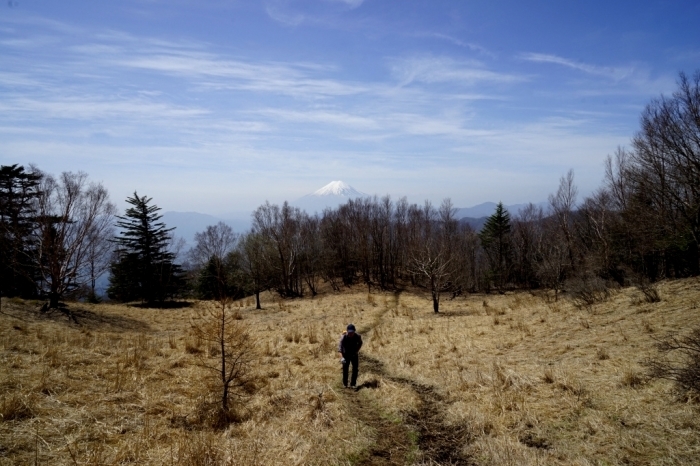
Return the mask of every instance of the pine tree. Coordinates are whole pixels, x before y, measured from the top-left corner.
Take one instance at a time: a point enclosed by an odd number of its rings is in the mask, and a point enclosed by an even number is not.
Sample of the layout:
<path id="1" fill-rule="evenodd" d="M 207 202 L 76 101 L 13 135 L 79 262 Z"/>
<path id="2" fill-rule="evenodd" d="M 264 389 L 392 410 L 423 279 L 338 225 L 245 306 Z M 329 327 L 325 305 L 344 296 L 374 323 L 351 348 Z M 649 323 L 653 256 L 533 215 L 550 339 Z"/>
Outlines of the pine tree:
<path id="1" fill-rule="evenodd" d="M 479 236 L 483 247 L 487 254 L 491 269 L 490 271 L 495 285 L 500 291 L 508 281 L 510 269 L 512 263 L 512 253 L 510 237 L 511 228 L 510 219 L 510 215 L 501 202 L 499 202 L 493 215 L 490 216 L 485 223 Z"/>
<path id="2" fill-rule="evenodd" d="M 33 263 L 33 254 L 34 246 L 31 235 L 36 225 L 36 200 L 40 194 L 39 185 L 42 175 L 34 170 L 28 172 L 21 166 L 16 164 L 9 166 L 0 166 L 0 295 L 9 296 L 35 297 L 37 290 L 36 283 L 39 279 L 37 270 Z"/>
<path id="3" fill-rule="evenodd" d="M 170 232 L 175 228 L 169 228 L 161 221 L 162 215 L 158 214 L 160 208 L 149 204 L 153 198 L 141 197 L 136 193 L 125 201 L 133 207 L 127 209 L 124 216 L 119 216 L 117 225 L 121 230 L 120 235 L 113 240 L 117 245 L 116 260 L 111 267 L 110 287 L 107 295 L 112 299 L 123 301 L 141 300 L 149 305 L 157 304 L 162 305 L 166 298 L 173 297 L 183 286 L 181 267 L 173 262 L 174 254 L 168 251 Z"/>

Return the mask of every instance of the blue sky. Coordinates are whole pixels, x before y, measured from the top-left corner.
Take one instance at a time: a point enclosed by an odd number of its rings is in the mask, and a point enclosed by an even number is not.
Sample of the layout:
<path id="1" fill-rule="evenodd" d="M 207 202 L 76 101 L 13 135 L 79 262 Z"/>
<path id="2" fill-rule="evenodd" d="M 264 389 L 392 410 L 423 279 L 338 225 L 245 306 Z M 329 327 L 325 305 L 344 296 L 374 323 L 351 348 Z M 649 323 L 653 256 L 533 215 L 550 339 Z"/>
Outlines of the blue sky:
<path id="1" fill-rule="evenodd" d="M 700 68 L 700 4 L 696 1 L 550 1 L 276 0 L 258 1 L 122 0 L 118 2 L 17 0 L 0 5 L 0 164 L 33 164 L 50 173 L 81 170 L 105 184 L 119 207 L 135 189 L 165 209 L 216 214 L 252 209 L 265 201 L 294 200 L 334 180 L 343 180 L 362 192 L 438 202 L 449 196 L 459 208 L 499 199 L 508 204 L 543 200 L 557 188 L 559 177 L 572 168 L 582 195 L 600 187 L 605 156 L 628 143 L 638 128 L 639 114 L 652 98 L 673 92 L 679 71 L 691 74 Z"/>

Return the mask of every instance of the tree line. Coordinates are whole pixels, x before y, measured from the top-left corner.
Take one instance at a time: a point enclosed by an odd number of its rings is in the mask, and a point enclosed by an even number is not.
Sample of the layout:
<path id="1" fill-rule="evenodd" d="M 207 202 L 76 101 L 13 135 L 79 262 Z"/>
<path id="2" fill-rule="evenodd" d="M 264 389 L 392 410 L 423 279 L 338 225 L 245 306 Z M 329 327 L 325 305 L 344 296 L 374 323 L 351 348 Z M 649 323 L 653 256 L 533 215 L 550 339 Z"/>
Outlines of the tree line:
<path id="1" fill-rule="evenodd" d="M 0 254 L 2 258 L 0 291 L 4 296 L 47 297 L 52 308 L 63 297 L 75 293 L 94 300 L 96 276 L 110 270 L 110 299 L 161 304 L 176 297 L 193 296 L 210 299 L 256 295 L 267 289 L 289 298 L 316 294 L 322 281 L 336 290 L 357 284 L 387 290 L 421 287 L 431 294 L 434 312 L 438 312 L 441 297 L 495 290 L 544 288 L 559 291 L 604 292 L 609 285 L 645 284 L 661 279 L 699 275 L 700 269 L 700 71 L 691 78 L 681 72 L 675 93 L 650 101 L 640 117 L 641 126 L 628 150 L 621 148 L 605 160 L 605 180 L 596 192 L 580 200 L 572 170 L 562 177 L 546 208 L 530 205 L 518 212 L 508 212 L 500 203 L 478 233 L 454 216 L 456 211 L 449 198 L 436 207 L 429 202 L 419 205 L 387 197 L 354 199 L 334 209 L 311 215 L 289 204 L 263 204 L 253 212 L 251 230 L 239 235 L 222 222 L 195 235 L 196 244 L 177 265 L 171 230 L 164 225 L 151 199 L 136 193 L 126 201 L 132 206 L 120 217 L 102 185 L 88 182 L 85 174 L 64 173 L 58 179 L 40 172 L 36 167 L 2 166 L 0 170 Z"/>

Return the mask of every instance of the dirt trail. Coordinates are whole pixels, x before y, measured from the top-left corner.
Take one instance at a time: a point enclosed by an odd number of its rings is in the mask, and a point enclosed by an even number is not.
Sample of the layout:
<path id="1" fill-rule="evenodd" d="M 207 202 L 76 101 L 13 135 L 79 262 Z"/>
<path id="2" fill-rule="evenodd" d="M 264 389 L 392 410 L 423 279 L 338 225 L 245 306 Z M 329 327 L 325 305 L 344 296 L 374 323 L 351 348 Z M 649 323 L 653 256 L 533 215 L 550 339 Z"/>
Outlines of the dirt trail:
<path id="1" fill-rule="evenodd" d="M 410 460 L 410 455 L 414 447 L 411 441 L 410 430 L 407 426 L 382 416 L 378 408 L 363 401 L 358 393 L 348 390 L 347 399 L 353 416 L 375 429 L 376 440 L 374 445 L 360 456 L 355 464 L 362 465 L 406 465 Z"/>
<path id="2" fill-rule="evenodd" d="M 391 382 L 408 386 L 414 391 L 421 401 L 418 410 L 409 412 L 403 422 L 395 422 L 382 416 L 376 406 L 372 406 L 363 401 L 359 393 L 347 390 L 347 398 L 353 414 L 364 423 L 375 429 L 377 441 L 373 447 L 360 458 L 357 465 L 401 465 L 419 462 L 441 465 L 470 465 L 475 464 L 461 454 L 462 446 L 469 440 L 467 430 L 462 426 L 453 426 L 443 423 L 445 398 L 430 385 L 422 384 L 408 378 L 392 376 L 382 361 L 363 352 L 360 357 L 361 371 L 373 373 Z M 376 387 L 376 382 L 365 382 L 359 389 Z M 411 439 L 417 433 L 417 445 Z M 365 327 L 361 331 L 368 332 L 371 328 Z"/>

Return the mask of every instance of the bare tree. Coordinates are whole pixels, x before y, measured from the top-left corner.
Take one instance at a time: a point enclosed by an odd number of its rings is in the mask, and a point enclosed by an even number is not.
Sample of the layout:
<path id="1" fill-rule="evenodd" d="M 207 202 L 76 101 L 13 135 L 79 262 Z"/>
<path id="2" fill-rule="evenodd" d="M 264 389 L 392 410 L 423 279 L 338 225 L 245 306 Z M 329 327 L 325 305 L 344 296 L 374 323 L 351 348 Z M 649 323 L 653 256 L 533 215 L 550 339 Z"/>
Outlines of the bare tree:
<path id="1" fill-rule="evenodd" d="M 199 232 L 195 234 L 195 246 L 187 253 L 194 266 L 200 268 L 213 257 L 223 260 L 235 247 L 239 237 L 230 226 L 222 222 L 220 222 L 215 225 L 207 226 L 203 232 Z"/>
<path id="2" fill-rule="evenodd" d="M 322 263 L 322 254 L 323 250 L 322 241 L 320 233 L 320 219 L 316 216 L 303 215 L 301 219 L 300 232 L 300 268 L 301 276 L 311 292 L 312 296 L 316 296 L 318 292 L 318 287 L 321 275 Z"/>
<path id="3" fill-rule="evenodd" d="M 250 280 L 253 292 L 256 298 L 256 309 L 261 309 L 260 297 L 260 293 L 269 287 L 271 274 L 270 265 L 274 256 L 272 245 L 262 233 L 250 232 L 241 238 L 239 245 L 239 249 L 242 260 L 243 268 Z"/>
<path id="4" fill-rule="evenodd" d="M 558 300 L 559 294 L 566 277 L 567 265 L 569 262 L 569 251 L 565 237 L 562 231 L 556 223 L 550 218 L 542 221 L 538 230 L 536 240 L 536 247 L 538 258 L 536 269 L 536 274 L 542 284 L 554 290 L 555 294 L 555 301 Z"/>
<path id="5" fill-rule="evenodd" d="M 413 251 L 412 264 L 412 272 L 426 281 L 430 290 L 434 313 L 438 313 L 439 309 L 441 293 L 447 290 L 453 270 L 451 267 L 454 239 L 456 232 L 456 221 L 454 221 L 454 214 L 455 210 L 452 206 L 451 202 L 448 198 L 443 203 L 439 211 L 435 211 L 430 202 L 426 201 L 423 210 L 421 238 L 419 243 Z"/>
<path id="6" fill-rule="evenodd" d="M 646 210 L 655 216 L 655 223 L 663 227 L 649 233 L 666 245 L 661 248 L 665 256 L 667 274 L 700 274 L 700 70 L 691 79 L 680 73 L 677 91 L 670 97 L 662 97 L 651 102 L 642 113 L 641 122 L 642 128 L 633 140 L 635 151 L 632 157 L 634 168 L 631 172 L 635 187 L 635 193 L 646 206 Z"/>
<path id="7" fill-rule="evenodd" d="M 99 300 L 96 289 L 96 282 L 103 274 L 109 270 L 112 258 L 113 243 L 109 239 L 114 236 L 114 228 L 109 228 L 101 233 L 96 225 L 90 232 L 87 251 L 87 272 L 89 279 L 89 290 L 87 295 L 87 299 L 92 302 L 96 302 Z"/>
<path id="8" fill-rule="evenodd" d="M 93 275 L 90 265 L 92 260 L 99 263 L 104 258 L 95 256 L 108 253 L 107 248 L 102 247 L 106 238 L 111 237 L 116 208 L 109 200 L 108 191 L 100 184 L 88 183 L 86 174 L 82 172 L 75 173 L 65 172 L 57 180 L 48 174 L 41 180 L 40 195 L 37 201 L 36 256 L 35 260 L 42 278 L 42 288 L 49 298 L 49 308 L 57 308 L 60 300 L 65 294 L 90 281 Z"/>
<path id="9" fill-rule="evenodd" d="M 287 297 L 297 297 L 303 295 L 303 288 L 299 266 L 299 258 L 301 246 L 300 224 L 304 215 L 298 208 L 290 206 L 286 201 L 281 207 L 266 202 L 253 213 L 253 231 L 261 235 L 274 247 L 275 255 L 270 257 L 270 268 L 276 272 L 277 279 L 276 287 L 280 295 Z"/>
<path id="10" fill-rule="evenodd" d="M 536 275 L 536 271 L 538 259 L 538 244 L 542 228 L 543 214 L 542 208 L 530 203 L 524 208 L 520 210 L 512 225 L 512 235 L 514 270 L 514 274 L 519 282 L 530 288 L 536 285 L 537 280 Z"/>
<path id="11" fill-rule="evenodd" d="M 195 234 L 196 245 L 188 251 L 188 255 L 199 278 L 197 287 L 199 293 L 203 293 L 205 299 L 212 298 L 219 300 L 224 300 L 232 297 L 235 286 L 235 270 L 238 265 L 238 257 L 234 254 L 239 237 L 231 227 L 220 221 L 218 224 L 209 226 L 203 231 Z"/>
<path id="12" fill-rule="evenodd" d="M 557 221 L 562 234 L 565 240 L 571 269 L 575 269 L 576 265 L 575 259 L 573 214 L 576 206 L 576 199 L 578 194 L 578 190 L 574 183 L 574 174 L 573 170 L 569 170 L 566 175 L 561 178 L 559 187 L 556 194 L 549 196 L 549 202 L 553 214 Z"/>

